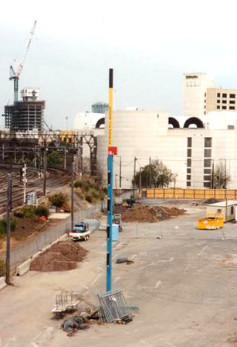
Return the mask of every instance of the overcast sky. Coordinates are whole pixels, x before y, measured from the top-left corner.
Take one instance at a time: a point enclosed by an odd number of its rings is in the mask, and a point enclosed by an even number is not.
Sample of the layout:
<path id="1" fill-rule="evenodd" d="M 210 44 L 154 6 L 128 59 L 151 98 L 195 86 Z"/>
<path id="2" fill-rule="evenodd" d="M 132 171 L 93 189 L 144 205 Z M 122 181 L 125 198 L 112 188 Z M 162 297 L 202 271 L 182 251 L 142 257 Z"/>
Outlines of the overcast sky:
<path id="1" fill-rule="evenodd" d="M 46 100 L 45 120 L 55 128 L 66 128 L 66 117 L 69 117 L 68 128 L 73 124 L 73 117 L 76 113 L 90 110 L 92 104 L 97 101 L 108 101 L 108 69 L 114 67 L 114 108 L 118 109 L 135 106 L 147 109 L 162 109 L 174 115 L 181 115 L 181 92 L 182 72 L 208 72 L 214 79 L 215 85 L 230 88 L 237 88 L 236 1 L 226 0 L 225 2 L 205 0 L 194 1 L 190 0 L 125 0 L 90 0 L 44 1 L 9 0 L 1 2 L 0 19 L 0 101 L 1 113 L 4 113 L 4 105 L 13 101 L 13 81 L 9 81 L 9 66 L 13 63 L 17 67 L 24 53 L 29 34 L 36 18 L 37 22 L 36 29 L 20 80 L 20 88 L 31 86 L 40 88 L 40 97 Z M 3 128 L 3 117 L 1 117 L 0 128 Z"/>

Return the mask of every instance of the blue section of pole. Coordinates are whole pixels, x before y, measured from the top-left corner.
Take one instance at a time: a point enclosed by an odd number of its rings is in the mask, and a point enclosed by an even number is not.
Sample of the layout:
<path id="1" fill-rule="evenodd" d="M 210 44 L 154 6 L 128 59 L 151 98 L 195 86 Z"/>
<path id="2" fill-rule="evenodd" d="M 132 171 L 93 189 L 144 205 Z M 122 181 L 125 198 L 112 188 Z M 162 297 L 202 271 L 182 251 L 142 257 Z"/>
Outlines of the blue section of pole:
<path id="1" fill-rule="evenodd" d="M 109 292 L 112 290 L 112 234 L 113 212 L 113 156 L 112 154 L 108 154 L 108 159 L 107 163 L 108 167 L 108 193 L 107 214 L 107 255 L 106 274 L 106 291 Z"/>

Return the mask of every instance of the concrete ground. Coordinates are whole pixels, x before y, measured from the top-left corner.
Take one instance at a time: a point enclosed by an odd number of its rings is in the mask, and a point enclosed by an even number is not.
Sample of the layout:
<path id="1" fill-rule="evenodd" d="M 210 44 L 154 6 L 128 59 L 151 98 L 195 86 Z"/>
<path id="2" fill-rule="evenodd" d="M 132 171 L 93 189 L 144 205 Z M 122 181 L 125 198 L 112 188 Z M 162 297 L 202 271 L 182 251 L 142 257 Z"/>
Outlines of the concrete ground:
<path id="1" fill-rule="evenodd" d="M 48 346 L 52 347 L 97 346 L 155 347 L 186 346 L 198 347 L 221 346 L 237 346 L 237 225 L 228 223 L 222 231 L 196 231 L 197 218 L 205 213 L 197 207 L 189 208 L 187 215 L 155 224 L 141 224 L 131 223 L 125 224 L 118 243 L 114 245 L 113 288 L 121 288 L 130 306 L 139 306 L 139 312 L 135 312 L 134 320 L 126 325 L 103 325 L 93 324 L 88 331 L 79 331 L 72 337 L 68 337 L 60 328 L 61 321 L 51 319 L 51 310 L 54 304 L 55 294 L 60 289 L 80 291 L 87 302 L 96 304 L 96 293 L 104 291 L 105 281 L 105 231 L 96 231 L 88 242 L 81 244 L 90 251 L 85 261 L 79 265 L 78 269 L 66 272 L 41 273 L 30 272 L 23 277 L 13 278 L 14 286 L 7 287 L 0 292 L 0 347 L 38 347 Z M 115 264 L 116 256 L 127 256 L 135 262 L 131 265 Z"/>

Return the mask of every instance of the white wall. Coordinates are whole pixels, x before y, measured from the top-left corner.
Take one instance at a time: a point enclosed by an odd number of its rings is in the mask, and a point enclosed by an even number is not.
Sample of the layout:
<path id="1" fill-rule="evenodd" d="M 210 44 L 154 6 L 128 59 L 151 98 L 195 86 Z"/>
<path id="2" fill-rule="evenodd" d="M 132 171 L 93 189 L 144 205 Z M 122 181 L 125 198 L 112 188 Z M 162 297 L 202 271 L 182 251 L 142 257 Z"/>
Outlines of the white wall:
<path id="1" fill-rule="evenodd" d="M 176 183 L 176 187 L 186 188 L 187 177 L 187 138 L 192 136 L 192 148 L 191 187 L 197 188 L 203 187 L 204 165 L 204 137 L 212 137 L 212 158 L 215 159 L 215 165 L 220 160 L 226 159 L 227 174 L 231 175 L 231 182 L 228 184 L 228 188 L 237 188 L 237 123 L 234 130 L 206 129 L 168 129 L 168 114 L 160 111 L 136 111 L 117 111 L 113 113 L 113 146 L 118 146 L 118 156 L 114 156 L 114 186 L 119 187 L 119 164 L 121 159 L 122 188 L 132 188 L 131 182 L 133 177 L 134 165 L 134 157 L 138 158 L 136 165 L 136 171 L 149 163 L 149 156 L 153 160 L 158 159 L 163 161 L 173 172 L 177 174 Z M 97 152 L 98 164 L 106 177 L 107 165 L 106 167 L 107 153 L 107 133 L 106 136 L 98 136 L 98 148 Z"/>

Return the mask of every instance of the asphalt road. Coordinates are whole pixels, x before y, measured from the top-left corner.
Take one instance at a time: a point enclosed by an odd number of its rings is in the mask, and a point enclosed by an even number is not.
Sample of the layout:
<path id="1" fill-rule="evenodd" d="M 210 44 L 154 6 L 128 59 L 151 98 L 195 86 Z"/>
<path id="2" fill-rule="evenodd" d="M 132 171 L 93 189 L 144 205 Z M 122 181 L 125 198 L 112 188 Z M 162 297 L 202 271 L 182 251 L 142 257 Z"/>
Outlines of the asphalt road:
<path id="1" fill-rule="evenodd" d="M 114 245 L 113 288 L 121 288 L 130 306 L 139 306 L 139 311 L 135 312 L 134 321 L 126 325 L 94 325 L 87 331 L 78 332 L 74 337 L 68 337 L 60 328 L 60 322 L 51 319 L 50 311 L 53 306 L 56 291 L 60 289 L 76 289 L 80 291 L 87 302 L 96 303 L 96 293 L 104 291 L 105 281 L 105 232 L 99 231 L 93 234 L 90 240 L 81 244 L 90 251 L 86 260 L 75 270 L 58 273 L 44 273 L 30 272 L 23 277 L 14 279 L 15 286 L 6 288 L 0 292 L 0 347 L 35 347 L 49 346 L 56 347 L 93 346 L 102 347 L 106 346 L 151 347 L 182 346 L 188 347 L 237 346 L 237 224 L 227 224 L 223 230 L 215 231 L 199 231 L 195 229 L 197 218 L 204 212 L 197 207 L 188 210 L 188 214 L 171 220 L 153 224 L 141 224 L 131 223 L 125 224 L 118 243 Z M 135 262 L 131 265 L 115 264 L 115 259 L 119 256 L 127 256 Z"/>

